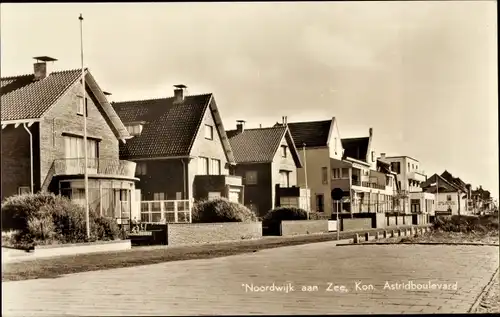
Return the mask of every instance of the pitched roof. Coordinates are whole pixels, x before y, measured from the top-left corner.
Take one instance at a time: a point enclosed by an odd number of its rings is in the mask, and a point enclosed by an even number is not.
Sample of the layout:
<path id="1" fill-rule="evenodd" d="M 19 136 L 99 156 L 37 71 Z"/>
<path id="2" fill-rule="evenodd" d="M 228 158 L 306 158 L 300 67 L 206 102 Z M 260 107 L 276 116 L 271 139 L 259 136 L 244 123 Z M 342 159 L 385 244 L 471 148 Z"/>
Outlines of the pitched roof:
<path id="1" fill-rule="evenodd" d="M 435 174 L 430 177 L 426 181 L 421 184 L 421 187 L 427 191 L 427 192 L 434 193 L 436 192 L 436 186 L 431 186 L 431 184 L 435 183 L 438 178 L 439 192 L 456 192 L 462 189 L 455 184 L 452 183 L 447 180 L 443 177 L 437 174 Z"/>
<path id="2" fill-rule="evenodd" d="M 242 132 L 238 134 L 236 130 L 227 131 L 228 137 L 231 135 L 229 140 L 235 156 L 236 163 L 259 163 L 272 162 L 287 128 L 281 125 L 280 127 L 273 127 L 253 129 L 246 129 Z"/>
<path id="3" fill-rule="evenodd" d="M 1 119 L 2 123 L 15 120 L 39 119 L 44 115 L 59 98 L 67 92 L 70 87 L 80 80 L 82 73 L 81 69 L 52 72 L 41 80 L 34 81 L 34 74 L 0 78 L 1 108 Z M 115 134 L 118 138 L 124 140 L 130 138 L 130 135 L 107 100 L 102 91 L 88 69 L 85 69 L 85 78 L 86 84 L 91 90 L 105 114 L 105 118 Z"/>
<path id="4" fill-rule="evenodd" d="M 341 138 L 342 146 L 344 149 L 344 156 L 353 158 L 362 161 L 366 161 L 367 154 L 369 145 L 370 137 L 362 137 L 358 138 Z"/>
<path id="5" fill-rule="evenodd" d="M 66 91 L 81 75 L 81 70 L 66 70 L 52 73 L 42 80 L 34 81 L 34 75 L 26 75 L 4 78 L 1 79 L 1 121 L 29 119 L 36 119 L 41 117 L 52 105 L 59 97 L 63 95 Z"/>
<path id="6" fill-rule="evenodd" d="M 189 156 L 191 148 L 203 119 L 204 115 L 212 100 L 212 93 L 205 94 L 185 96 L 183 103 L 174 103 L 174 97 L 136 101 L 116 102 L 112 104 L 121 119 L 125 124 L 135 122 L 142 121 L 146 122 L 140 135 L 136 136 L 125 144 L 120 145 L 120 156 L 129 159 L 164 157 Z"/>
<path id="7" fill-rule="evenodd" d="M 319 147 L 328 145 L 329 136 L 332 123 L 334 119 L 330 120 L 318 121 L 303 122 L 287 123 L 293 138 L 295 145 L 301 148 L 305 142 L 306 148 L 311 147 Z M 278 123 L 277 125 L 282 125 Z"/>
<path id="8" fill-rule="evenodd" d="M 297 167 L 302 167 L 302 166 L 299 156 L 289 129 L 285 126 L 276 126 L 274 127 L 251 129 L 246 129 L 240 133 L 236 130 L 230 130 L 226 132 L 228 136 L 235 158 L 236 164 L 247 163 L 272 163 L 284 136 L 286 138 L 293 158 Z"/>

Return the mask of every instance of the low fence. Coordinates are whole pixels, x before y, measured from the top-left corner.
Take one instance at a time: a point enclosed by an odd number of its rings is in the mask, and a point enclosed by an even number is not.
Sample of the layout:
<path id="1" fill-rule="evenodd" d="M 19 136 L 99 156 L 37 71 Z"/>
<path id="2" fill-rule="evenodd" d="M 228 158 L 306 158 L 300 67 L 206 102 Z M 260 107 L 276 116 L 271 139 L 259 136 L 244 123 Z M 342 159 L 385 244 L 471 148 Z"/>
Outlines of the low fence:
<path id="1" fill-rule="evenodd" d="M 158 224 L 173 223 L 192 223 L 192 215 L 191 210 L 193 205 L 191 200 L 157 200 L 155 201 L 141 201 L 140 205 L 141 207 L 140 214 L 141 212 L 141 217 L 140 221 L 144 223 L 154 223 Z"/>
<path id="2" fill-rule="evenodd" d="M 198 244 L 207 243 L 229 241 L 234 241 L 261 238 L 262 236 L 262 223 L 260 222 L 247 223 L 237 222 L 228 222 L 226 223 L 192 223 L 188 224 L 174 223 L 170 223 L 166 224 L 167 242 L 168 246 L 175 245 Z"/>
<path id="3" fill-rule="evenodd" d="M 283 236 L 299 235 L 308 234 L 321 233 L 325 233 L 329 232 L 329 220 L 289 220 L 287 221 L 281 221 L 280 228 L 280 235 Z"/>

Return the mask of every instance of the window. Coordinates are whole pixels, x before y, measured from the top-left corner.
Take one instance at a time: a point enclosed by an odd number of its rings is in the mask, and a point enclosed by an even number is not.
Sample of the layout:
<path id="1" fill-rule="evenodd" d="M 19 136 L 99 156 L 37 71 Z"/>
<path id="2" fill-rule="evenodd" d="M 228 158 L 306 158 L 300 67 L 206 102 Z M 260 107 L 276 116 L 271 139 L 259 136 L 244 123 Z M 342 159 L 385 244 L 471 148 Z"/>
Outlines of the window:
<path id="1" fill-rule="evenodd" d="M 280 171 L 280 187 L 289 187 L 289 171 Z"/>
<path id="2" fill-rule="evenodd" d="M 130 135 L 135 136 L 140 135 L 142 131 L 143 127 L 143 125 L 141 124 L 136 124 L 132 125 L 127 125 L 126 127 Z"/>
<path id="3" fill-rule="evenodd" d="M 246 171 L 245 176 L 245 181 L 246 185 L 253 185 L 257 184 L 257 171 Z"/>
<path id="4" fill-rule="evenodd" d="M 249 209 L 255 213 L 256 214 L 258 214 L 258 207 L 257 205 L 253 203 L 250 203 L 246 205 L 248 209 Z"/>
<path id="5" fill-rule="evenodd" d="M 391 164 L 391 168 L 395 173 L 400 174 L 401 172 L 401 163 L 399 162 L 392 162 Z"/>
<path id="6" fill-rule="evenodd" d="M 81 100 L 83 99 L 81 97 L 80 99 L 77 106 L 77 114 L 83 116 L 84 110 L 84 104 Z M 88 98 L 85 98 L 85 103 L 86 117 L 88 117 Z"/>
<path id="7" fill-rule="evenodd" d="M 337 138 L 334 138 L 334 151 L 336 155 L 337 153 Z"/>
<path id="8" fill-rule="evenodd" d="M 418 172 L 418 165 L 416 165 L 415 168 Z"/>
<path id="9" fill-rule="evenodd" d="M 317 194 L 316 197 L 316 211 L 319 212 L 324 212 L 324 195 L 322 194 Z"/>
<path id="10" fill-rule="evenodd" d="M 153 200 L 157 201 L 160 200 L 166 200 L 166 196 L 165 193 L 161 192 L 159 193 L 154 193 L 153 198 Z"/>
<path id="11" fill-rule="evenodd" d="M 147 167 L 146 162 L 138 162 L 136 166 L 136 175 L 146 175 L 147 173 Z"/>
<path id="12" fill-rule="evenodd" d="M 281 146 L 282 156 L 284 158 L 288 157 L 287 156 L 287 146 Z"/>
<path id="13" fill-rule="evenodd" d="M 322 183 L 324 184 L 328 184 L 328 169 L 327 167 L 323 167 L 321 168 L 322 178 Z"/>
<path id="14" fill-rule="evenodd" d="M 408 161 L 408 172 L 410 169 L 410 163 Z"/>
<path id="15" fill-rule="evenodd" d="M 220 175 L 221 173 L 221 164 L 220 160 L 216 159 L 211 159 L 210 162 L 210 167 L 209 174 L 212 175 Z"/>
<path id="16" fill-rule="evenodd" d="M 210 125 L 205 125 L 205 138 L 209 140 L 213 140 L 213 127 Z"/>
<path id="17" fill-rule="evenodd" d="M 411 212 L 419 212 L 421 211 L 420 200 L 418 199 L 411 199 Z"/>
<path id="18" fill-rule="evenodd" d="M 332 169 L 332 179 L 339 179 L 341 178 L 340 173 L 341 170 L 339 168 L 336 168 Z"/>
<path id="19" fill-rule="evenodd" d="M 221 193 L 219 192 L 209 192 L 208 195 L 208 200 L 212 200 L 218 198 L 222 197 L 221 196 Z"/>
<path id="20" fill-rule="evenodd" d="M 349 168 L 342 168 L 342 173 L 341 177 L 345 179 L 349 179 Z"/>
<path id="21" fill-rule="evenodd" d="M 371 158 L 372 162 L 375 162 L 375 152 L 373 151 L 371 151 Z"/>
<path id="22" fill-rule="evenodd" d="M 18 188 L 18 194 L 20 195 L 27 194 L 31 193 L 31 188 L 28 186 L 22 186 Z"/>
<path id="23" fill-rule="evenodd" d="M 452 199 L 451 195 L 447 195 L 447 201 L 451 201 Z"/>
<path id="24" fill-rule="evenodd" d="M 198 161 L 199 163 L 198 175 L 209 175 L 209 159 L 205 157 L 199 157 Z"/>

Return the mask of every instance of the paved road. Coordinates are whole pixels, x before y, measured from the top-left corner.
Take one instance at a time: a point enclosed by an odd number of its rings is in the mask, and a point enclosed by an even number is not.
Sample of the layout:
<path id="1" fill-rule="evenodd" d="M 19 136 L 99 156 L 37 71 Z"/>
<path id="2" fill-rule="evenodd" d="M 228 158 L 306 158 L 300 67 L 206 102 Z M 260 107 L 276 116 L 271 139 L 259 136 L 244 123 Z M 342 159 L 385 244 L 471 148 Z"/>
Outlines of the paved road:
<path id="1" fill-rule="evenodd" d="M 255 253 L 212 259 L 173 262 L 151 265 L 74 274 L 55 279 L 45 279 L 2 283 L 2 315 L 99 315 L 174 315 L 221 314 L 297 314 L 368 313 L 448 313 L 467 312 L 499 266 L 498 247 L 458 246 L 388 245 L 384 246 L 335 246 L 329 242 L 264 250 Z M 386 281 L 393 283 L 410 282 L 418 283 L 436 283 L 457 284 L 457 290 L 430 289 L 417 291 L 383 289 Z M 244 284 L 251 287 L 252 282 L 255 288 L 274 284 L 278 286 L 288 283 L 296 289 L 292 292 L 279 291 L 251 292 Z M 318 290 L 302 291 L 301 286 L 318 286 Z M 365 285 L 366 290 L 356 290 L 356 282 L 361 282 L 360 286 Z M 349 292 L 343 292 L 343 285 Z"/>

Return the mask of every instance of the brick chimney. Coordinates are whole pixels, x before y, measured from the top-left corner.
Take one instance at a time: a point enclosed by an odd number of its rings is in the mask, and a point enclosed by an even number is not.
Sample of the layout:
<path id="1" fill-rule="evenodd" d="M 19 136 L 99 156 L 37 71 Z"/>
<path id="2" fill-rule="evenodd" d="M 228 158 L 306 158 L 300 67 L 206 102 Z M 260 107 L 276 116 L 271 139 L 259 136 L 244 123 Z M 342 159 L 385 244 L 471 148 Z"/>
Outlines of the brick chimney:
<path id="1" fill-rule="evenodd" d="M 381 154 L 381 159 L 385 159 L 386 157 L 386 153 L 381 153 L 380 156 Z"/>
<path id="2" fill-rule="evenodd" d="M 174 103 L 181 103 L 184 101 L 185 95 L 185 89 L 188 87 L 182 84 L 178 84 L 180 85 L 174 85 L 175 89 L 174 90 Z"/>
<path id="3" fill-rule="evenodd" d="M 243 120 L 237 120 L 237 126 L 236 124 L 237 133 L 242 133 L 244 130 L 245 121 Z"/>
<path id="4" fill-rule="evenodd" d="M 47 56 L 38 56 L 40 57 L 36 57 L 32 58 L 35 59 L 37 63 L 34 63 L 34 80 L 36 81 L 44 79 L 47 75 L 47 62 L 51 62 L 56 61 L 58 60 Z"/>

